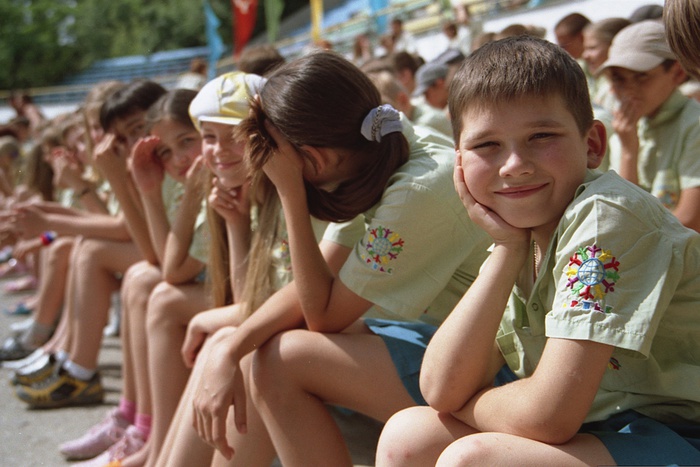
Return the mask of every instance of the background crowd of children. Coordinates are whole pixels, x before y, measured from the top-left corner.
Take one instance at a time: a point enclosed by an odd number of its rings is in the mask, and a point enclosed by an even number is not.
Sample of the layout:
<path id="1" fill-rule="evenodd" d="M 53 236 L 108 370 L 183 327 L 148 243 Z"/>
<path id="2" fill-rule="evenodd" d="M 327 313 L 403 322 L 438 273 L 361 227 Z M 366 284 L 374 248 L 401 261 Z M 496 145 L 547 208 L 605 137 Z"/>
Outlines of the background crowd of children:
<path id="1" fill-rule="evenodd" d="M 122 386 L 119 404 L 85 434 L 58 447 L 65 458 L 84 466 L 269 465 L 277 456 L 284 465 L 351 465 L 349 450 L 327 407 L 337 406 L 387 422 L 377 451 L 377 465 L 450 465 L 531 463 L 584 464 L 700 464 L 700 353 L 697 308 L 700 304 L 700 105 L 693 94 L 700 60 L 692 29 L 673 19 L 700 12 L 681 0 L 667 3 L 665 28 L 660 5 L 642 8 L 629 17 L 591 21 L 576 12 L 561 19 L 553 30 L 557 44 L 549 43 L 540 28 L 516 24 L 497 32 L 481 32 L 462 7 L 444 29 L 451 47 L 428 63 L 417 56 L 413 38 L 394 19 L 391 37 L 375 50 L 362 35 L 352 58 L 317 49 L 288 62 L 271 46 L 249 48 L 232 71 L 194 89 L 166 89 L 151 80 L 97 83 L 78 110 L 47 120 L 26 95 L 12 97 L 18 116 L 0 128 L 0 277 L 16 276 L 5 292 L 33 291 L 31 297 L 5 313 L 31 316 L 12 325 L 0 349 L 0 358 L 22 403 L 44 409 L 101 403 L 105 397 L 97 358 L 110 322 L 122 343 Z"/>

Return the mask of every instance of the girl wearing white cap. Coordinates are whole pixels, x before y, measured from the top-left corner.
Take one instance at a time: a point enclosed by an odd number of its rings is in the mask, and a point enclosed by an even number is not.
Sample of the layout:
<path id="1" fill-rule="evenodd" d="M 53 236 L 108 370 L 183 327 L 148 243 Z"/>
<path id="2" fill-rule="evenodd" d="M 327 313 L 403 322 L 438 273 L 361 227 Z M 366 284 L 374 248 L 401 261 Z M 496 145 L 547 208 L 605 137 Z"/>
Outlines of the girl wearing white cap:
<path id="1" fill-rule="evenodd" d="M 285 225 L 276 191 L 264 175 L 250 180 L 244 154 L 244 146 L 233 138 L 233 128 L 249 115 L 249 101 L 262 85 L 263 79 L 255 75 L 233 72 L 221 76 L 205 85 L 190 106 L 190 115 L 202 134 L 202 154 L 213 176 L 209 198 L 209 217 L 211 234 L 209 273 L 215 308 L 195 316 L 189 324 L 182 349 L 182 356 L 187 367 L 194 368 L 188 388 L 198 383 L 199 369 L 207 359 L 208 350 L 205 339 L 222 327 L 240 325 L 268 296 L 291 280 L 291 269 Z M 213 449 L 198 438 L 192 426 L 190 389 L 187 389 L 178 407 L 171 405 L 170 412 L 176 416 L 167 433 L 163 433 L 163 446 L 153 446 L 147 465 L 202 465 L 208 463 L 213 454 Z M 154 373 L 159 372 L 154 393 L 159 394 L 171 384 L 171 365 L 159 365 L 151 361 Z M 152 326 L 153 332 L 172 333 L 169 326 Z M 326 223 L 315 222 L 316 238 L 321 236 Z M 166 305 L 160 314 L 165 321 L 171 312 Z M 170 397 L 170 401 L 177 404 L 177 399 Z"/>
<path id="2" fill-rule="evenodd" d="M 412 128 L 395 109 L 381 104 L 379 92 L 362 72 L 344 58 L 330 52 L 317 52 L 288 63 L 269 76 L 252 108 L 255 115 L 238 126 L 247 139 L 253 173 L 265 172 L 278 191 L 288 228 L 294 281 L 273 295 L 237 329 L 216 334 L 194 398 L 197 432 L 224 456 L 241 465 L 269 465 L 276 452 L 283 465 L 351 465 L 346 445 L 325 404 L 336 404 L 384 420 L 403 407 L 425 403 L 417 386 L 418 370 L 427 341 L 475 277 L 486 254 L 488 240 L 463 211 L 451 183 L 454 158 L 453 145 L 443 137 Z M 311 216 L 342 223 L 330 226 L 319 246 L 312 240 Z M 233 403 L 235 428 L 227 425 L 228 410 Z M 246 406 L 246 389 L 256 403 Z M 253 445 L 257 458 L 248 459 Z"/>

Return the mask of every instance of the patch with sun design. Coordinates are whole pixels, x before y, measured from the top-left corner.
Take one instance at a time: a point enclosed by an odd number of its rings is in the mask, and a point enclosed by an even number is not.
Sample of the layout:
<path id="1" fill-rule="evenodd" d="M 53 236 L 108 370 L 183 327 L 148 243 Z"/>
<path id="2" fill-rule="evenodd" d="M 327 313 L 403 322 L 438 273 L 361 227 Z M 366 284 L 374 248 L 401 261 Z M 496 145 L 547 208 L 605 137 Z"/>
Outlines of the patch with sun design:
<path id="1" fill-rule="evenodd" d="M 567 277 L 566 287 L 570 289 L 571 300 L 564 303 L 564 307 L 598 312 L 608 314 L 612 311 L 612 307 L 606 305 L 605 299 L 608 293 L 614 292 L 614 287 L 620 276 L 619 272 L 620 264 L 609 250 L 605 250 L 595 245 L 579 248 L 571 258 L 564 272 Z"/>
<path id="2" fill-rule="evenodd" d="M 399 234 L 385 227 L 379 226 L 368 230 L 365 235 L 365 251 L 361 255 L 366 265 L 377 271 L 389 274 L 393 274 L 393 269 L 390 265 L 390 262 L 396 259 L 403 250 L 404 241 Z"/>

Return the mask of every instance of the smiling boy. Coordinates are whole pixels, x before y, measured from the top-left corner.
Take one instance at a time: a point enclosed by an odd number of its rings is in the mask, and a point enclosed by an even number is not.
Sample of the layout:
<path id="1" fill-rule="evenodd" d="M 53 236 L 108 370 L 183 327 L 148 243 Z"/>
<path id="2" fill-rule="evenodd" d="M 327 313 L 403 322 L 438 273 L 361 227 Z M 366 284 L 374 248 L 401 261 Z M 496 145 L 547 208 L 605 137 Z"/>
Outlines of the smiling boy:
<path id="1" fill-rule="evenodd" d="M 678 88 L 686 79 L 686 74 L 666 42 L 663 24 L 656 21 L 644 21 L 623 28 L 613 39 L 607 59 L 600 68 L 611 83 L 612 92 L 619 103 L 619 108 L 614 112 L 612 126 L 615 131 L 610 140 L 610 168 L 616 170 L 620 175 L 655 195 L 688 227 L 700 230 L 700 103 L 682 95 Z"/>
<path id="2" fill-rule="evenodd" d="M 595 171 L 606 149 L 603 124 L 593 119 L 584 73 L 574 60 L 555 45 L 527 36 L 490 43 L 467 58 L 450 88 L 450 107 L 457 144 L 455 186 L 472 219 L 492 236 L 494 247 L 474 284 L 438 330 L 425 352 L 420 379 L 422 394 L 431 407 L 414 407 L 398 413 L 387 422 L 379 442 L 377 465 L 590 465 L 699 464 L 700 430 L 700 321 L 697 311 L 700 301 L 700 235 L 684 226 L 651 195 L 610 172 Z"/>

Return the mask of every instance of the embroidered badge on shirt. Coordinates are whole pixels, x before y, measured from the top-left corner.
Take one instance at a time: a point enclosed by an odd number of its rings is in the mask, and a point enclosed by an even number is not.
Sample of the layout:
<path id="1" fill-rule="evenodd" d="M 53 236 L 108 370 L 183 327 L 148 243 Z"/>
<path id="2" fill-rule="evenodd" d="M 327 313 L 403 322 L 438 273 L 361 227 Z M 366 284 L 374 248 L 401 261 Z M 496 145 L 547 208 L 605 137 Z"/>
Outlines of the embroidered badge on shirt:
<path id="1" fill-rule="evenodd" d="M 396 232 L 380 226 L 368 230 L 365 236 L 365 248 L 366 252 L 361 255 L 362 259 L 374 270 L 391 274 L 393 273 L 393 268 L 389 267 L 388 263 L 392 260 L 396 259 L 403 249 L 404 241 Z"/>
<path id="2" fill-rule="evenodd" d="M 572 308 L 579 308 L 585 311 L 595 311 L 608 314 L 613 308 L 605 305 L 605 298 L 607 294 L 614 291 L 614 286 L 619 277 L 619 263 L 609 250 L 603 250 L 596 245 L 579 248 L 576 254 L 571 259 L 564 271 L 568 278 L 567 287 L 571 289 L 572 300 L 566 305 Z"/>
<path id="3" fill-rule="evenodd" d="M 281 240 L 278 248 L 279 252 L 279 257 L 283 264 L 286 271 L 292 271 L 291 254 L 289 248 L 289 244 L 287 238 Z"/>
<path id="4" fill-rule="evenodd" d="M 621 367 L 621 365 L 617 359 L 613 357 L 612 356 L 609 360 L 608 365 L 608 369 L 613 370 L 619 370 Z"/>

